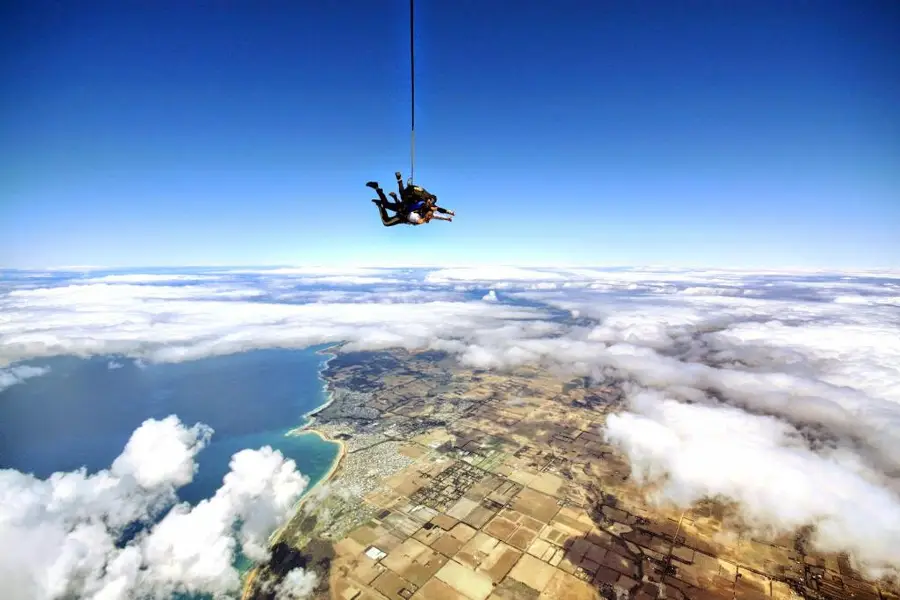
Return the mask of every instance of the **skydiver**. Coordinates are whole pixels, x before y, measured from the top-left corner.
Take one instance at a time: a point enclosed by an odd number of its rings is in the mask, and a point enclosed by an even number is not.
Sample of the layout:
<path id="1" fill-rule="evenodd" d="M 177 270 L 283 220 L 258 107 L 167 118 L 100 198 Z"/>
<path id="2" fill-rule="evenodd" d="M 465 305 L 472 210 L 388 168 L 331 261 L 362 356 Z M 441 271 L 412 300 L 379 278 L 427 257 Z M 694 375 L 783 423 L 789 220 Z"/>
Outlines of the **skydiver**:
<path id="1" fill-rule="evenodd" d="M 405 186 L 402 180 L 402 176 L 400 172 L 395 172 L 395 175 L 401 200 L 405 205 L 409 205 L 414 210 L 423 207 L 426 199 L 432 195 L 423 188 L 412 183 L 411 178 Z"/>
<path id="2" fill-rule="evenodd" d="M 389 216 L 386 209 L 386 204 L 379 199 L 371 199 L 375 203 L 379 210 L 383 225 L 388 226 L 392 226 L 403 223 L 414 225 L 421 225 L 427 223 L 434 218 L 442 220 L 452 221 L 452 218 L 436 217 L 432 212 L 428 212 L 423 215 L 419 211 L 403 212 L 396 212 L 393 216 Z"/>
<path id="3" fill-rule="evenodd" d="M 436 202 L 438 197 L 432 195 L 426 202 L 427 210 L 432 214 L 435 212 L 445 214 L 449 214 L 451 217 L 456 215 L 454 211 L 437 206 Z M 436 214 L 432 217 L 442 220 L 452 221 L 452 218 L 443 217 L 439 217 Z"/>
<path id="4" fill-rule="evenodd" d="M 371 200 L 378 207 L 383 225 L 388 227 L 403 223 L 414 225 L 420 225 L 426 223 L 427 221 L 422 214 L 408 206 L 402 201 L 398 200 L 397 195 L 393 192 L 389 193 L 395 202 L 389 202 L 383 191 L 380 187 L 377 182 L 371 181 L 365 185 L 374 189 L 380 198 Z M 387 212 L 387 208 L 395 212 L 395 216 L 389 216 Z"/>
<path id="5" fill-rule="evenodd" d="M 385 209 L 394 211 L 408 222 L 412 224 L 422 224 L 417 217 L 428 218 L 422 222 L 427 222 L 434 218 L 434 212 L 454 216 L 455 212 L 437 206 L 437 196 L 429 192 L 420 186 L 414 185 L 410 180 L 405 186 L 400 172 L 395 172 L 400 198 L 392 191 L 390 195 L 394 202 L 389 201 L 377 182 L 373 181 L 367 182 L 367 186 L 375 190 L 379 197 L 378 201 L 373 200 L 379 207 L 383 206 Z M 440 220 L 453 221 L 448 218 L 436 217 Z M 393 225 L 393 218 L 387 217 Z"/>
<path id="6" fill-rule="evenodd" d="M 429 192 L 423 188 L 414 184 L 410 181 L 404 186 L 401 172 L 395 172 L 395 176 L 400 194 L 401 202 L 408 205 L 411 210 L 421 211 L 430 203 L 432 210 L 444 214 L 455 216 L 455 212 L 443 208 L 436 205 L 437 196 Z M 396 198 L 392 192 L 391 196 Z M 443 220 L 451 220 L 449 219 L 440 219 Z"/>
<path id="7" fill-rule="evenodd" d="M 421 216 L 425 223 L 435 219 L 452 222 L 452 216 L 455 216 L 455 212 L 436 205 L 437 197 L 429 193 L 427 198 L 423 200 L 417 200 L 413 199 L 413 205 L 406 205 L 396 197 L 398 196 L 393 192 L 388 193 L 394 201 L 394 203 L 386 203 L 384 207 L 399 212 L 404 212 L 410 215 L 410 220 L 414 220 L 416 215 Z M 450 217 L 445 217 L 439 216 L 435 213 L 450 215 Z"/>
<path id="8" fill-rule="evenodd" d="M 402 180 L 397 172 L 398 184 L 405 198 L 399 199 L 396 193 L 389 192 L 393 202 L 389 202 L 377 182 L 371 181 L 365 184 L 375 190 L 380 198 L 371 200 L 379 209 L 383 224 L 389 226 L 405 223 L 413 225 L 419 225 L 427 223 L 434 219 L 443 220 L 452 222 L 452 218 L 436 216 L 435 211 L 453 216 L 454 212 L 435 206 L 436 196 L 417 186 L 407 186 L 405 190 L 402 186 Z M 395 212 L 393 218 L 387 214 L 387 209 Z"/>

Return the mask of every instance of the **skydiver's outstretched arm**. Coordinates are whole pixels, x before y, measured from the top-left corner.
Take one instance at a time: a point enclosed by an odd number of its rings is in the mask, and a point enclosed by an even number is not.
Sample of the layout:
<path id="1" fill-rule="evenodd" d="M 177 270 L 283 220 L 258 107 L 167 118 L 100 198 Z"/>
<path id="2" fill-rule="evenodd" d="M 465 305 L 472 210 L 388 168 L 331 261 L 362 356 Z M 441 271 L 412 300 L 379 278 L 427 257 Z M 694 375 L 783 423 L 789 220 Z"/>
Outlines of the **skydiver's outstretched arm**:
<path id="1" fill-rule="evenodd" d="M 436 205 L 437 197 L 432 195 L 427 201 L 428 211 L 433 214 L 435 212 L 443 214 L 448 214 L 455 217 L 455 212 Z M 440 219 L 443 220 L 450 220 L 448 219 Z"/>
<path id="2" fill-rule="evenodd" d="M 452 218 L 446 217 L 438 216 L 433 209 L 433 207 L 428 207 L 422 211 L 421 215 L 422 219 L 422 223 L 427 223 L 434 219 L 448 221 L 452 221 Z"/>

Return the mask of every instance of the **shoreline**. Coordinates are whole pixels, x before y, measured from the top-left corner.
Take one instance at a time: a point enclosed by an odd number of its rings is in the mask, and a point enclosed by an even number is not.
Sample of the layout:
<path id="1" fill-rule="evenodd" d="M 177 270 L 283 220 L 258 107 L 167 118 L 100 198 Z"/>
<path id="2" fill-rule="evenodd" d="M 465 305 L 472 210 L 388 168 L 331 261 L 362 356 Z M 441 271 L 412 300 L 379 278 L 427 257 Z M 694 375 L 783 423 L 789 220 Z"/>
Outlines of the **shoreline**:
<path id="1" fill-rule="evenodd" d="M 328 385 L 328 382 L 323 375 L 332 360 L 338 355 L 329 351 L 333 348 L 338 347 L 341 343 L 336 343 L 316 352 L 316 354 L 329 356 L 322 363 L 317 372 L 317 377 L 321 383 L 325 398 L 322 404 L 301 415 L 305 422 L 298 426 L 288 430 L 284 435 L 300 435 L 312 431 L 315 422 L 314 419 L 315 415 L 322 411 L 332 404 L 334 400 L 333 394 Z M 326 436 L 320 435 L 324 441 L 330 441 L 337 442 L 337 440 L 330 440 Z"/>
<path id="2" fill-rule="evenodd" d="M 327 473 L 320 478 L 316 483 L 305 490 L 294 506 L 291 515 L 286 522 L 271 534 L 268 541 L 269 548 L 278 543 L 288 525 L 299 512 L 313 491 L 330 481 L 338 471 L 346 454 L 346 446 L 343 441 L 330 439 L 325 433 L 314 429 L 302 429 L 298 428 L 285 435 L 316 435 L 326 442 L 338 444 L 339 450 Z M 262 564 L 254 564 L 241 574 L 241 600 L 249 600 L 254 581 Z"/>
<path id="3" fill-rule="evenodd" d="M 322 404 L 301 415 L 301 418 L 305 420 L 303 424 L 288 430 L 284 435 L 302 435 L 300 434 L 311 432 L 314 425 L 314 416 L 325 409 L 333 403 L 334 399 L 332 391 L 329 389 L 328 382 L 323 375 L 332 360 L 338 355 L 330 351 L 334 348 L 338 347 L 343 343 L 336 343 L 315 352 L 316 354 L 329 356 L 322 363 L 317 372 L 317 378 L 321 381 L 325 399 Z M 336 440 L 332 440 L 320 434 L 324 441 L 338 442 Z"/>
<path id="4" fill-rule="evenodd" d="M 309 429 L 302 432 L 306 434 L 316 435 L 326 442 L 337 444 L 339 448 L 338 454 L 327 473 L 320 478 L 317 482 L 304 493 L 304 497 L 315 489 L 331 480 L 337 472 L 346 454 L 346 444 L 341 440 L 336 440 L 332 439 L 325 433 L 315 429 Z M 303 500 L 302 498 L 298 505 L 302 504 Z"/>
<path id="5" fill-rule="evenodd" d="M 342 343 L 336 343 L 316 352 L 316 354 L 327 356 L 320 366 L 317 372 L 317 377 L 321 382 L 325 397 L 325 401 L 319 406 L 302 415 L 303 418 L 310 421 L 292 431 L 305 429 L 312 425 L 312 418 L 333 403 L 333 394 L 324 375 L 329 366 L 331 361 L 338 355 L 330 350 L 334 349 L 342 345 Z"/>
<path id="6" fill-rule="evenodd" d="M 309 434 L 318 436 L 322 441 L 338 444 L 338 452 L 329 469 L 316 483 L 305 490 L 293 508 L 290 518 L 270 535 L 268 542 L 270 548 L 279 541 L 286 527 L 296 515 L 312 492 L 332 479 L 337 472 L 346 454 L 346 446 L 343 441 L 330 439 L 324 432 L 312 428 L 314 415 L 328 407 L 333 401 L 333 396 L 323 375 L 330 363 L 338 355 L 330 351 L 343 343 L 338 342 L 316 351 L 316 354 L 329 356 L 322 363 L 318 369 L 317 376 L 322 383 L 326 398 L 323 404 L 302 415 L 307 422 L 286 432 L 284 436 L 296 436 Z M 255 564 L 243 573 L 241 579 L 241 600 L 248 600 L 255 578 L 261 565 Z"/>
<path id="7" fill-rule="evenodd" d="M 312 486 L 305 491 L 295 507 L 295 511 L 299 509 L 307 496 L 315 489 L 332 478 L 338 469 L 346 453 L 346 447 L 343 441 L 332 439 L 323 432 L 313 428 L 315 422 L 314 416 L 332 404 L 334 398 L 324 374 L 330 363 L 338 355 L 332 349 L 339 347 L 343 342 L 338 342 L 316 351 L 316 354 L 328 357 L 321 363 L 316 375 L 322 384 L 322 388 L 325 394 L 325 402 L 301 416 L 306 422 L 299 426 L 289 430 L 285 436 L 297 436 L 307 434 L 317 435 L 322 441 L 337 444 L 338 448 L 338 454 L 332 462 L 327 472 Z"/>

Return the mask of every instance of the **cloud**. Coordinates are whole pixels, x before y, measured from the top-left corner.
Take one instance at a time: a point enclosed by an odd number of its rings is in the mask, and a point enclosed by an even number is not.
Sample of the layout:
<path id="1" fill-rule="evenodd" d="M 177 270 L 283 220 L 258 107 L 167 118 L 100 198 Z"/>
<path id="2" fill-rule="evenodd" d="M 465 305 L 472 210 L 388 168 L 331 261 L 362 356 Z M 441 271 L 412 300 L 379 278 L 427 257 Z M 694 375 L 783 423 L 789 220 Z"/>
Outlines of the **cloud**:
<path id="1" fill-rule="evenodd" d="M 315 588 L 318 582 L 318 576 L 313 572 L 304 570 L 299 568 L 295 568 L 288 572 L 282 581 L 275 588 L 276 595 L 275 596 L 276 600 L 298 600 L 309 596 Z"/>
<path id="2" fill-rule="evenodd" d="M 703 296 L 715 295 L 742 295 L 752 290 L 744 290 L 737 287 L 710 287 L 697 286 L 693 287 L 688 287 L 678 292 L 685 295 Z"/>
<path id="3" fill-rule="evenodd" d="M 354 303 L 293 304 L 237 301 L 239 294 L 249 297 L 258 294 L 242 288 L 233 291 L 218 284 L 210 286 L 71 285 L 11 291 L 0 303 L 8 319 L 0 327 L 4 342 L 0 346 L 0 361 L 12 362 L 34 357 L 62 354 L 118 354 L 158 361 L 177 361 L 268 347 L 298 348 L 317 343 L 348 340 L 361 349 L 378 349 L 393 346 L 417 347 L 428 344 L 431 339 L 500 326 L 508 320 L 533 319 L 543 316 L 540 311 L 471 301 L 382 302 L 363 305 Z"/>
<path id="4" fill-rule="evenodd" d="M 875 575 L 900 565 L 900 498 L 882 485 L 882 476 L 862 466 L 837 448 L 818 453 L 811 451 L 797 429 L 774 417 L 750 415 L 736 408 L 682 404 L 655 392 L 641 392 L 631 397 L 631 412 L 607 417 L 606 439 L 622 448 L 630 459 L 633 474 L 639 481 L 656 484 L 655 498 L 669 500 L 685 508 L 706 497 L 723 497 L 739 502 L 745 522 L 760 529 L 787 532 L 808 524 L 816 525 L 811 542 L 819 549 L 830 552 L 848 551 L 860 564 Z"/>
<path id="5" fill-rule="evenodd" d="M 104 284 L 74 284 L 58 287 L 14 290 L 8 294 L 8 300 L 11 305 L 19 307 L 31 306 L 36 307 L 64 304 L 85 304 L 90 303 L 121 304 L 136 300 L 219 299 L 238 299 L 258 297 L 266 294 L 263 290 L 244 287 L 226 283 L 209 285 L 196 284 L 177 286 L 126 284 Z"/>
<path id="6" fill-rule="evenodd" d="M 842 295 L 834 297 L 834 302 L 842 304 L 881 305 L 900 306 L 900 295 L 894 296 L 872 296 L 850 295 Z"/>
<path id="7" fill-rule="evenodd" d="M 509 280 L 523 281 L 540 280 L 564 280 L 566 275 L 550 270 L 526 269 L 515 267 L 491 266 L 489 267 L 464 267 L 438 270 L 430 273 L 425 278 L 426 282 L 443 283 L 454 281 L 486 281 Z"/>
<path id="8" fill-rule="evenodd" d="M 130 273 L 126 274 L 106 275 L 82 280 L 87 283 L 132 283 L 136 284 L 163 283 L 167 283 L 185 281 L 202 281 L 215 280 L 216 276 L 208 275 L 176 274 L 153 274 Z"/>
<path id="9" fill-rule="evenodd" d="M 626 453 L 657 498 L 684 504 L 713 493 L 741 503 L 745 518 L 761 530 L 787 529 L 810 524 L 817 526 L 814 541 L 824 549 L 844 549 L 871 569 L 900 568 L 900 558 L 891 554 L 900 482 L 900 324 L 893 301 L 900 291 L 900 274 L 850 274 L 713 270 L 476 267 L 432 270 L 316 269 L 208 273 L 217 279 L 136 285 L 133 281 L 98 283 L 71 280 L 16 283 L 0 295 L 0 360 L 8 363 L 60 354 L 113 354 L 143 361 L 179 361 L 267 347 L 301 348 L 315 343 L 345 341 L 348 351 L 398 347 L 444 351 L 470 367 L 499 370 L 535 364 L 567 376 L 586 376 L 634 390 L 624 411 L 610 418 L 608 436 Z M 854 505 L 836 492 L 813 493 L 833 480 L 852 492 L 880 533 L 851 514 Z M 237 512 L 241 501 L 225 493 L 223 498 L 196 517 Z M 785 481 L 781 507 L 774 491 L 759 488 L 765 481 Z M 741 469 L 707 454 L 720 447 Z M 860 540 L 878 534 L 866 549 Z"/>
<path id="10" fill-rule="evenodd" d="M 306 266 L 302 267 L 278 267 L 251 269 L 234 269 L 211 271 L 220 274 L 250 274 L 271 276 L 284 275 L 317 276 L 375 276 L 394 271 L 390 269 L 367 267 L 345 267 L 323 266 Z"/>
<path id="11" fill-rule="evenodd" d="M 26 380 L 31 378 L 40 376 L 48 373 L 50 369 L 46 367 L 20 366 L 17 366 L 4 369 L 0 369 L 0 392 L 14 385 L 22 383 Z"/>
<path id="12" fill-rule="evenodd" d="M 236 597 L 240 587 L 239 575 L 233 565 L 237 548 L 256 561 L 267 559 L 267 537 L 286 520 L 309 481 L 296 470 L 294 463 L 269 447 L 242 450 L 232 457 L 231 468 L 215 496 L 192 507 L 186 503 L 175 504 L 175 491 L 192 480 L 196 469 L 195 456 L 209 441 L 212 429 L 200 424 L 188 428 L 173 416 L 160 420 L 147 420 L 133 433 L 124 450 L 109 469 L 89 475 L 83 470 L 54 474 L 45 481 L 10 469 L 0 471 L 0 596 L 11 600 L 68 597 L 105 599 L 169 598 L 175 593 L 203 593 L 221 597 Z M 141 522 L 145 527 L 125 544 L 119 542 L 128 527 Z M 298 581 L 292 589 L 309 591 L 299 584 L 310 579 L 301 572 L 294 576 Z"/>

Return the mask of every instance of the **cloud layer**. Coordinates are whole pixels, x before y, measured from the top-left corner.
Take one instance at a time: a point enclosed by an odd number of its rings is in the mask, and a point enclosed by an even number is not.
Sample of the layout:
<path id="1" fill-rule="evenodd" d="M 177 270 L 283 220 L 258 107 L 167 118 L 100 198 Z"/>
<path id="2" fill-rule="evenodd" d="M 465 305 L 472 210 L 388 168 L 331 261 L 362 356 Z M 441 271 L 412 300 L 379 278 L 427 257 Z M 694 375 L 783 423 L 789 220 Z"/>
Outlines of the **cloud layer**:
<path id="1" fill-rule="evenodd" d="M 741 504 L 746 522 L 762 530 L 788 530 L 803 525 L 816 525 L 814 543 L 824 550 L 845 550 L 873 573 L 900 567 L 900 272 L 827 273 L 708 271 L 669 269 L 547 269 L 464 267 L 434 270 L 352 269 L 207 270 L 201 273 L 98 273 L 17 278 L 0 292 L 0 360 L 9 372 L 54 354 L 119 354 L 143 361 L 178 361 L 265 347 L 303 347 L 313 343 L 347 341 L 349 349 L 414 348 L 446 351 L 468 366 L 501 370 L 524 364 L 540 365 L 560 373 L 620 382 L 628 389 L 626 410 L 608 419 L 607 437 L 630 457 L 635 473 L 659 500 L 685 505 L 705 496 L 723 496 Z M 231 514 L 244 496 L 226 492 L 205 514 Z M 298 572 L 296 586 L 301 589 L 307 576 Z M 253 553 L 252 538 L 242 539 Z"/>
<path id="2" fill-rule="evenodd" d="M 54 474 L 45 481 L 10 469 L 0 471 L 0 596 L 13 600 L 35 600 L 70 597 L 116 600 L 139 598 L 171 598 L 174 593 L 205 593 L 220 597 L 236 597 L 240 586 L 239 575 L 233 566 L 237 549 L 255 561 L 267 559 L 267 537 L 287 518 L 309 481 L 296 471 L 295 464 L 270 448 L 241 450 L 232 457 L 231 468 L 215 495 L 193 507 L 185 503 L 176 504 L 175 491 L 192 480 L 196 469 L 195 456 L 207 443 L 213 431 L 201 424 L 188 428 L 173 416 L 165 419 L 145 421 L 133 434 L 122 453 L 108 469 L 90 475 L 84 471 Z M 137 524 L 144 528 L 126 542 L 128 530 Z M 300 572 L 292 576 L 308 582 L 309 576 Z"/>

